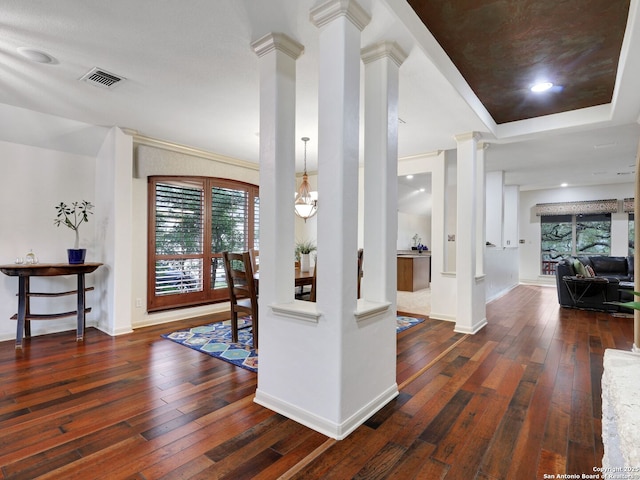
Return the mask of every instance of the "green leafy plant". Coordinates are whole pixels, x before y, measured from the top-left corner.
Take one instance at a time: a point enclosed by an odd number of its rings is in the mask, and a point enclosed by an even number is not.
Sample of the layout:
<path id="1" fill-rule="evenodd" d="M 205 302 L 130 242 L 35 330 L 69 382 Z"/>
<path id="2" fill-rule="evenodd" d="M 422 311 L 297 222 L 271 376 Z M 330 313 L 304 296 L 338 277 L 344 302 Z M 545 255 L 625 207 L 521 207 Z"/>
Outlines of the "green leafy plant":
<path id="1" fill-rule="evenodd" d="M 296 241 L 295 256 L 298 262 L 301 254 L 309 254 L 317 250 L 316 245 L 311 241 Z"/>
<path id="2" fill-rule="evenodd" d="M 605 302 L 605 303 L 619 306 L 627 308 L 636 310 L 640 310 L 640 302 L 636 301 L 621 302 L 617 301 L 612 301 L 610 302 Z M 635 297 L 640 296 L 640 292 L 635 292 L 634 290 L 633 294 Z"/>
<path id="3" fill-rule="evenodd" d="M 91 202 L 82 200 L 82 202 L 74 202 L 70 205 L 68 205 L 63 202 L 56 206 L 57 218 L 53 220 L 56 226 L 64 225 L 66 226 L 75 232 L 75 240 L 74 249 L 79 249 L 79 234 L 78 229 L 82 223 L 87 223 L 90 215 L 94 206 Z"/>

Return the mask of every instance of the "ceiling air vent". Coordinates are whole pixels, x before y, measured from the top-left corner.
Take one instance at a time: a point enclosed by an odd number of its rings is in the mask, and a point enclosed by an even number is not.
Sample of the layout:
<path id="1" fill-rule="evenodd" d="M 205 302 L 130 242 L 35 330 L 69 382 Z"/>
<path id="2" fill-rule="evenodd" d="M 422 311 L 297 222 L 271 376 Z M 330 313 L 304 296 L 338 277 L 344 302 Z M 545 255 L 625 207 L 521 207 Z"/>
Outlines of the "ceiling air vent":
<path id="1" fill-rule="evenodd" d="M 112 88 L 124 78 L 111 73 L 105 71 L 105 70 L 95 67 L 79 79 L 81 80 L 98 87 L 110 89 Z"/>

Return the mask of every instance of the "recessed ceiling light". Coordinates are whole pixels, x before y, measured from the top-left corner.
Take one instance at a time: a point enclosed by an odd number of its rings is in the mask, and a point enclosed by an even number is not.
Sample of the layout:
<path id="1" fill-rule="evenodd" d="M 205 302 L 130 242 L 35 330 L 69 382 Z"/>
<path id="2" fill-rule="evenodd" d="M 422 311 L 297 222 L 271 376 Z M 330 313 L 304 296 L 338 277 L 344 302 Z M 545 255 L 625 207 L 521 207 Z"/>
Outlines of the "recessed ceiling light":
<path id="1" fill-rule="evenodd" d="M 420 188 L 419 191 L 421 192 L 425 192 L 425 188 Z"/>
<path id="2" fill-rule="evenodd" d="M 405 178 L 409 179 L 412 179 L 414 176 L 410 174 L 405 176 L 407 177 Z"/>
<path id="3" fill-rule="evenodd" d="M 531 91 L 536 93 L 540 93 L 548 90 L 552 88 L 553 87 L 553 83 L 549 82 L 542 82 L 534 84 L 531 88 Z"/>
<path id="4" fill-rule="evenodd" d="M 563 183 L 559 186 L 563 187 L 567 187 L 569 185 L 567 183 Z"/>
<path id="5" fill-rule="evenodd" d="M 33 62 L 39 63 L 46 64 L 56 63 L 55 59 L 50 55 L 42 51 L 36 49 L 25 47 L 20 47 L 16 50 L 21 56 Z"/>

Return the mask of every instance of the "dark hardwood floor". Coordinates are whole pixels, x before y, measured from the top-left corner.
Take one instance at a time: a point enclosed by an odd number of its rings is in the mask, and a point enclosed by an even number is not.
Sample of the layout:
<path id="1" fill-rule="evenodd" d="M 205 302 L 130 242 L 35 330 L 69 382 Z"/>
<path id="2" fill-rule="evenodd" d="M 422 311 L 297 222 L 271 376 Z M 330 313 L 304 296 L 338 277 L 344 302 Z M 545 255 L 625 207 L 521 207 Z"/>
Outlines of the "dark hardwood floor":
<path id="1" fill-rule="evenodd" d="M 633 320 L 602 313 L 560 309 L 553 288 L 521 286 L 487 306 L 488 326 L 472 337 L 454 333 L 452 323 L 429 320 L 398 335 L 397 376 L 401 394 L 343 441 L 335 441 L 253 403 L 257 375 L 161 338 L 160 334 L 187 326 L 190 322 L 149 327 L 114 339 L 90 327 L 84 344 L 76 344 L 74 331 L 29 339 L 23 351 L 15 351 L 13 341 L 0 342 L 0 479 L 289 479 L 542 479 L 544 474 L 591 473 L 602 461 L 600 381 L 604 348 L 632 349 Z M 207 323 L 197 318 L 192 325 Z"/>

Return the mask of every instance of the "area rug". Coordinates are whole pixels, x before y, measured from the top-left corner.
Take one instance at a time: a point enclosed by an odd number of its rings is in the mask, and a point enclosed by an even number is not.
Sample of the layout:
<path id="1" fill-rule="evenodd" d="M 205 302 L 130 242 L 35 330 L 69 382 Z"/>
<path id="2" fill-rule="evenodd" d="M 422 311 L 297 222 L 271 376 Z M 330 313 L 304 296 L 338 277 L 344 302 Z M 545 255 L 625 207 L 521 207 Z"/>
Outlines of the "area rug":
<path id="1" fill-rule="evenodd" d="M 254 372 L 258 371 L 258 353 L 253 347 L 253 341 L 250 316 L 239 320 L 238 325 L 239 330 L 237 343 L 231 342 L 231 328 L 230 321 L 219 322 L 161 335 L 164 338 L 235 365 L 241 368 Z M 406 316 L 397 316 L 396 333 L 404 331 L 420 323 L 424 322 L 424 318 L 417 318 Z"/>

